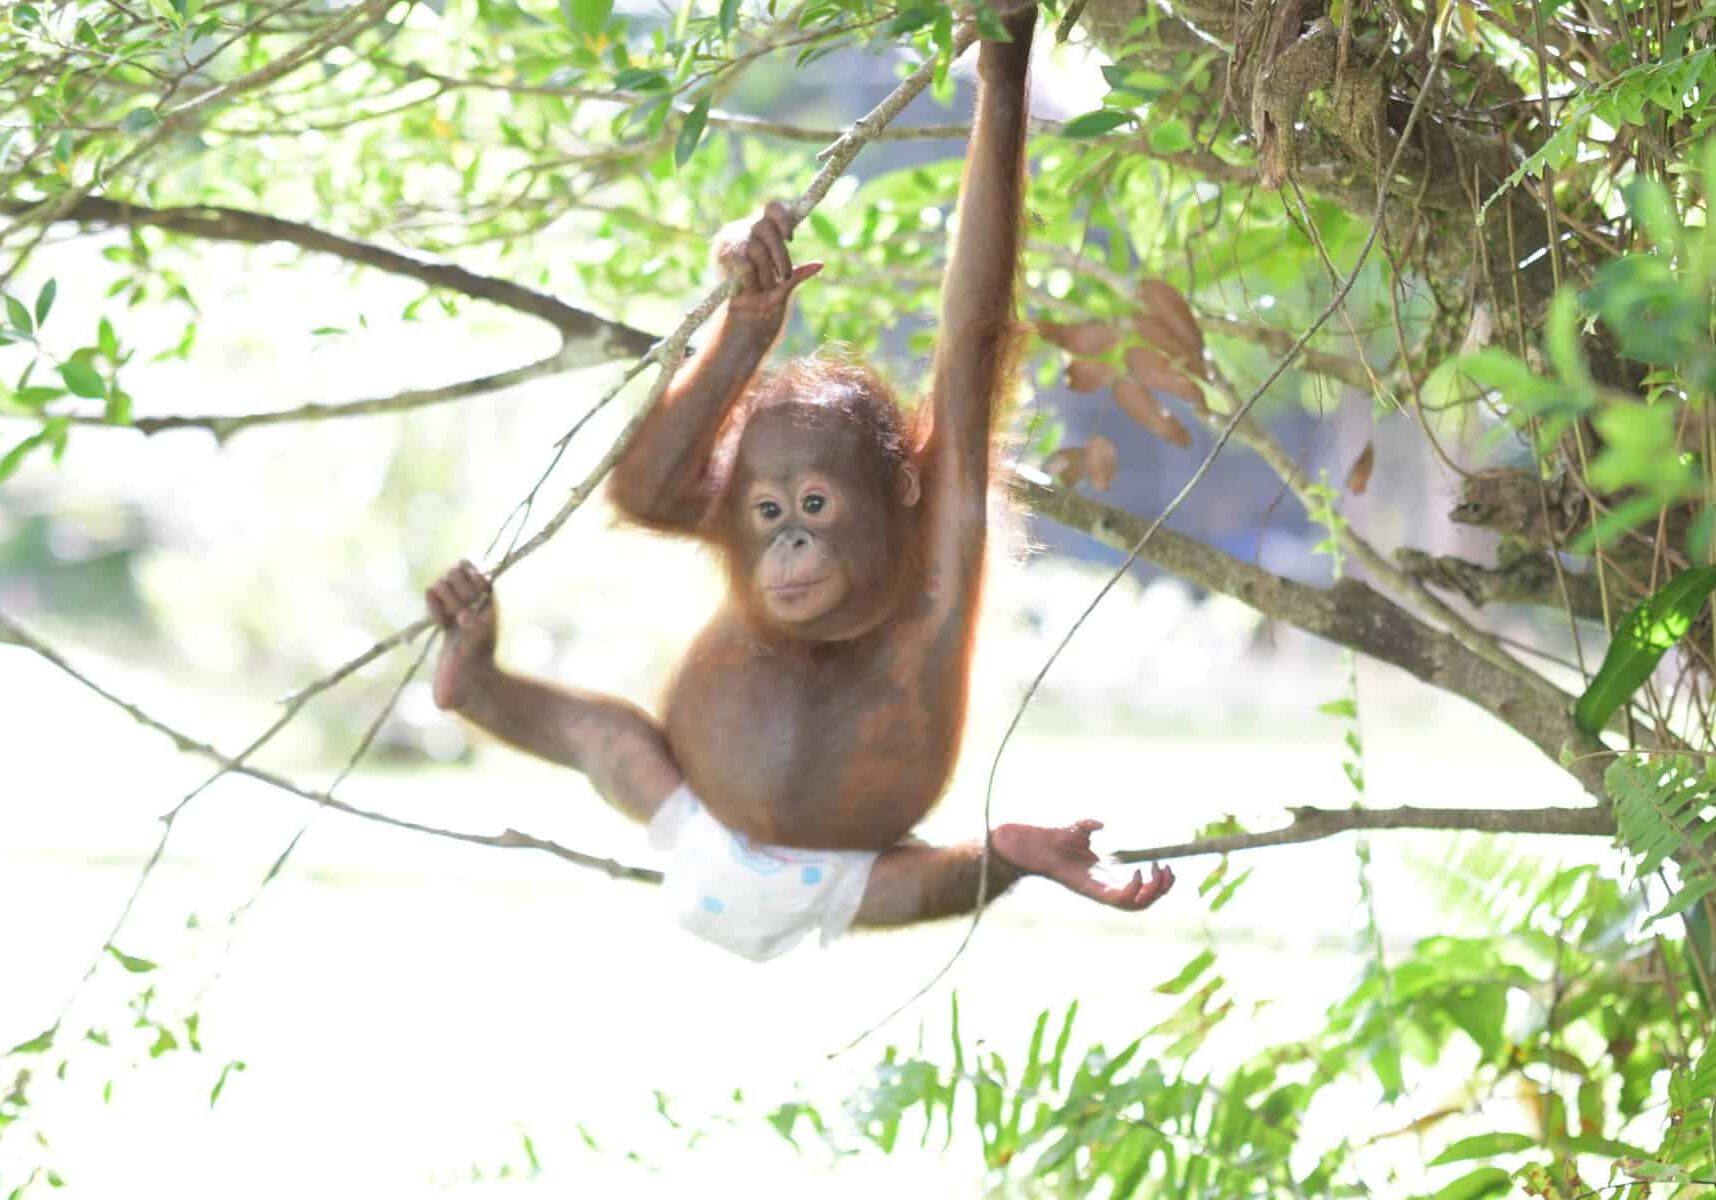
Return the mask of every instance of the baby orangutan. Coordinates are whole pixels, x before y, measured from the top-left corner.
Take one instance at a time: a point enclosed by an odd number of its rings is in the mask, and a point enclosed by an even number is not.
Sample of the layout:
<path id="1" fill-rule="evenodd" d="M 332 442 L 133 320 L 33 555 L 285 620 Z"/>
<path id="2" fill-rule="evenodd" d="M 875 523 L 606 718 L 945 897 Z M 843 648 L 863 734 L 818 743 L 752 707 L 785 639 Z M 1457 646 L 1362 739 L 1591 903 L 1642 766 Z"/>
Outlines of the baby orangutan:
<path id="1" fill-rule="evenodd" d="M 784 204 L 722 238 L 716 259 L 739 282 L 704 351 L 682 368 L 615 468 L 610 495 L 621 512 L 644 527 L 705 542 L 721 552 L 729 574 L 729 597 L 686 654 L 669 689 L 662 723 L 624 701 L 510 675 L 495 665 L 496 609 L 486 580 L 467 563 L 448 571 L 428 592 L 429 612 L 448 635 L 434 683 L 436 702 L 519 748 L 582 771 L 612 804 L 650 827 L 651 843 L 668 853 L 667 891 L 678 921 L 694 932 L 747 958 L 768 959 L 817 929 L 825 942 L 852 926 L 894 926 L 969 912 L 977 903 L 982 844 L 933 848 L 909 834 L 942 794 L 958 758 L 984 560 L 992 433 L 1007 394 L 1024 168 L 1027 69 L 1035 11 L 1005 18 L 1011 40 L 981 43 L 978 103 L 942 301 L 937 353 L 922 417 L 908 425 L 881 381 L 864 365 L 818 356 L 757 377 L 784 323 L 790 293 L 822 267 L 792 264 L 787 248 L 794 220 Z M 988 897 L 1035 873 L 1108 906 L 1143 910 L 1171 888 L 1174 875 L 1160 866 L 1114 887 L 1093 874 L 1092 820 L 1061 828 L 1006 824 L 991 832 Z"/>

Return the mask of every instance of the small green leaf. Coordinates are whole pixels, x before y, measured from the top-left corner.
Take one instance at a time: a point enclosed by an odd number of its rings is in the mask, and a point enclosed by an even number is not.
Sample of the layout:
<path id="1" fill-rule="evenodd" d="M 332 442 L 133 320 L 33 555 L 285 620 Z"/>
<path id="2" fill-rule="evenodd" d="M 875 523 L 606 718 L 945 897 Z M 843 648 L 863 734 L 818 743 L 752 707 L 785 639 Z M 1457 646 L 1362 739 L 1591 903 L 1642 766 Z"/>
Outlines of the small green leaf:
<path id="1" fill-rule="evenodd" d="M 48 440 L 46 432 L 42 432 L 26 437 L 3 456 L 0 456 L 0 482 L 3 482 L 18 470 L 26 456 Z"/>
<path id="2" fill-rule="evenodd" d="M 1537 1145 L 1537 1140 L 1524 1134 L 1503 1132 L 1492 1132 L 1458 1140 L 1431 1161 L 1429 1165 L 1436 1166 L 1458 1161 L 1477 1158 L 1489 1158 L 1497 1155 L 1522 1151 Z"/>
<path id="3" fill-rule="evenodd" d="M 148 1052 L 150 1058 L 158 1058 L 163 1054 L 178 1048 L 179 1044 L 177 1039 L 165 1026 L 158 1027 L 158 1037 Z"/>
<path id="4" fill-rule="evenodd" d="M 211 1108 L 217 1102 L 227 1083 L 229 1075 L 243 1072 L 246 1068 L 246 1064 L 240 1060 L 234 1060 L 223 1067 L 216 1082 L 211 1091 L 209 1102 Z"/>
<path id="5" fill-rule="evenodd" d="M 705 130 L 709 104 L 709 97 L 705 94 L 685 116 L 684 123 L 675 144 L 674 157 L 676 166 L 683 167 L 695 152 Z"/>
<path id="6" fill-rule="evenodd" d="M 58 371 L 70 391 L 79 397 L 95 399 L 105 398 L 107 391 L 106 385 L 99 372 L 86 361 L 75 359 L 60 364 Z"/>
<path id="7" fill-rule="evenodd" d="M 1175 154 L 1182 153 L 1192 148 L 1195 143 L 1190 129 L 1184 121 L 1177 119 L 1169 119 L 1155 124 L 1150 128 L 1148 136 L 1149 145 L 1154 152 L 1161 154 Z"/>
<path id="8" fill-rule="evenodd" d="M 51 1047 L 58 1027 L 54 1025 L 35 1037 L 14 1046 L 7 1052 L 7 1056 L 22 1054 L 43 1053 Z"/>
<path id="9" fill-rule="evenodd" d="M 1331 701 L 1318 706 L 1317 712 L 1330 716 L 1353 719 L 1357 718 L 1357 710 L 1355 702 L 1349 697 Z"/>
<path id="10" fill-rule="evenodd" d="M 613 0 L 563 0 L 564 10 L 569 12 L 571 28 L 575 31 L 590 36 L 600 33 L 605 27 L 612 12 Z"/>
<path id="11" fill-rule="evenodd" d="M 148 960 L 126 954 L 110 943 L 104 948 L 128 971 L 134 973 L 144 973 L 156 970 L 158 964 Z"/>
<path id="12" fill-rule="evenodd" d="M 739 7 L 739 0 L 722 0 L 718 16 L 718 22 L 721 32 L 724 37 L 730 36 L 734 28 Z"/>
<path id="13" fill-rule="evenodd" d="M 117 426 L 129 426 L 132 422 L 133 403 L 131 395 L 116 386 L 108 396 L 104 416 L 106 423 Z"/>
<path id="14" fill-rule="evenodd" d="M 35 304 L 34 314 L 37 327 L 41 326 L 45 321 L 52 307 L 57 291 L 57 280 L 49 279 L 42 287 L 38 294 Z"/>
<path id="15" fill-rule="evenodd" d="M 616 89 L 628 91 L 648 91 L 663 90 L 669 88 L 669 81 L 660 71 L 637 67 L 628 67 L 615 75 L 614 84 Z"/>
<path id="16" fill-rule="evenodd" d="M 159 122 L 154 109 L 146 107 L 137 107 L 132 109 L 121 119 L 119 126 L 122 131 L 131 134 L 139 134 L 153 127 Z"/>
<path id="17" fill-rule="evenodd" d="M 1083 138 L 1099 136 L 1133 120 L 1132 114 L 1114 109 L 1098 109 L 1072 118 L 1063 125 L 1061 132 L 1063 136 L 1070 138 Z"/>
<path id="18" fill-rule="evenodd" d="M 1505 1195 L 1513 1188 L 1510 1173 L 1500 1168 L 1491 1166 L 1480 1168 L 1463 1176 L 1435 1193 L 1429 1200 L 1484 1200 L 1488 1197 Z"/>
<path id="19" fill-rule="evenodd" d="M 1183 993 L 1216 959 L 1213 951 L 1206 948 L 1190 959 L 1172 980 L 1157 986 L 1154 990 L 1162 994 L 1173 995 Z"/>
<path id="20" fill-rule="evenodd" d="M 14 393 L 12 399 L 21 406 L 29 408 L 39 408 L 66 395 L 65 389 L 59 387 L 42 385 L 24 386 Z"/>
<path id="21" fill-rule="evenodd" d="M 27 336 L 34 333 L 34 323 L 27 307 L 14 296 L 8 295 L 4 298 L 9 321 L 14 329 Z"/>
<path id="22" fill-rule="evenodd" d="M 103 316 L 98 323 L 98 335 L 97 342 L 100 352 L 110 360 L 117 361 L 120 351 L 120 347 L 116 332 L 110 321 Z"/>
<path id="23" fill-rule="evenodd" d="M 1643 685 L 1667 650 L 1686 634 L 1716 584 L 1716 567 L 1704 566 L 1683 571 L 1624 616 L 1600 668 L 1574 707 L 1576 725 L 1593 736 L 1603 729 L 1611 716 Z"/>

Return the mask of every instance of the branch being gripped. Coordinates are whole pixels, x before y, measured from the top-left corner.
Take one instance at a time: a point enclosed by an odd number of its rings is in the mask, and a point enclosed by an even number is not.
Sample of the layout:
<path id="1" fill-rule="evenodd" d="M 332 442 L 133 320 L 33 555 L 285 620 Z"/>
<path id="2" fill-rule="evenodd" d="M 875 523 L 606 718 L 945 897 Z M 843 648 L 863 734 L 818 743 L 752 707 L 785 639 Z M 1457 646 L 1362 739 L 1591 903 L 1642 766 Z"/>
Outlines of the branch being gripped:
<path id="1" fill-rule="evenodd" d="M 557 330 L 570 352 L 567 369 L 643 355 L 657 339 L 645 331 L 600 317 L 545 293 L 504 279 L 478 274 L 453 264 L 439 263 L 259 212 L 216 206 L 156 208 L 87 195 L 56 218 L 84 225 L 156 228 L 207 240 L 256 245 L 284 243 L 407 278 L 539 318 Z M 0 211 L 16 211 L 20 206 L 9 205 Z"/>
<path id="2" fill-rule="evenodd" d="M 108 690 L 72 666 L 60 653 L 18 624 L 0 613 L 0 646 L 9 642 L 33 653 L 143 726 L 170 739 L 178 750 L 212 760 L 228 772 L 251 778 L 325 808 L 334 809 L 360 819 L 418 833 L 474 844 L 502 848 L 523 848 L 540 850 L 580 867 L 595 870 L 614 878 L 654 884 L 662 880 L 659 872 L 591 855 L 509 828 L 498 834 L 479 834 L 430 826 L 354 806 L 324 791 L 308 788 L 267 770 L 228 757 L 213 746 L 175 728 Z"/>
<path id="3" fill-rule="evenodd" d="M 1318 840 L 1346 832 L 1400 830 L 1474 831 L 1487 833 L 1592 836 L 1615 837 L 1617 830 L 1612 814 L 1600 808 L 1553 807 L 1533 809 L 1450 809 L 1403 806 L 1384 809 L 1323 809 L 1303 806 L 1289 809 L 1293 820 L 1285 827 L 1261 832 L 1232 834 L 1154 848 L 1116 852 L 1112 857 L 1118 862 L 1133 863 L 1218 854 Z"/>
<path id="4" fill-rule="evenodd" d="M 1604 746 L 1574 725 L 1571 698 L 1540 677 L 1528 678 L 1484 656 L 1454 636 L 1430 626 L 1369 585 L 1348 576 L 1327 589 L 1310 586 L 1274 574 L 1163 527 L 1149 542 L 1142 557 L 1205 589 L 1234 597 L 1262 614 L 1401 669 L 1429 685 L 1464 698 L 1520 734 L 1576 778 L 1598 801 L 1608 801 L 1603 782 Z M 1143 518 L 1066 489 L 1058 489 L 1015 475 L 1011 486 L 1018 501 L 1036 513 L 1120 550 L 1132 550 L 1150 523 Z"/>

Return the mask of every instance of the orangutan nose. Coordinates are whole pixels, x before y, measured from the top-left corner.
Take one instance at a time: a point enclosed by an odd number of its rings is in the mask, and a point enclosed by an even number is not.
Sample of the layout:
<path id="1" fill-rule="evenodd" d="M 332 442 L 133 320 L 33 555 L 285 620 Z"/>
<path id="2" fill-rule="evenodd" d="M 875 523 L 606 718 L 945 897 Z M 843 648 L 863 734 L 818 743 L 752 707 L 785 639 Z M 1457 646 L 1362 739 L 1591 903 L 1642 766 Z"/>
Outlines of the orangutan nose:
<path id="1" fill-rule="evenodd" d="M 807 532 L 799 529 L 790 529 L 783 532 L 783 540 L 786 547 L 795 551 L 802 550 L 810 545 L 810 537 Z"/>

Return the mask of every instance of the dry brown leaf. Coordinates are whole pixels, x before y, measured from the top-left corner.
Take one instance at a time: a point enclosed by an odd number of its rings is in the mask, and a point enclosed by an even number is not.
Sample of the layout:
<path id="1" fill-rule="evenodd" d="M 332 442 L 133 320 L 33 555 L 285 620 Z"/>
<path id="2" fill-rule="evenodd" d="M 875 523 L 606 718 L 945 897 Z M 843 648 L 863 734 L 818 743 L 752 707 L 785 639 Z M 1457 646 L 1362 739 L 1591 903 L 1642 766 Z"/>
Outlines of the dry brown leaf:
<path id="1" fill-rule="evenodd" d="M 1200 377 L 1204 375 L 1204 340 L 1200 326 L 1188 303 L 1178 290 L 1163 279 L 1144 279 L 1139 286 L 1139 296 L 1142 307 L 1141 319 L 1137 321 L 1140 333 L 1153 342 L 1170 358 Z M 1160 341 L 1144 328 L 1146 321 L 1165 336 Z"/>
<path id="2" fill-rule="evenodd" d="M 1084 458 L 1084 447 L 1076 446 L 1059 448 L 1045 460 L 1043 466 L 1044 472 L 1062 486 L 1067 487 L 1075 486 L 1083 478 L 1085 469 Z"/>
<path id="3" fill-rule="evenodd" d="M 1071 487 L 1087 479 L 1097 490 L 1106 490 L 1112 485 L 1118 470 L 1118 450 L 1111 440 L 1101 435 L 1094 435 L 1087 444 L 1058 449 L 1044 461 L 1044 470 L 1062 486 Z"/>
<path id="4" fill-rule="evenodd" d="M 1087 357 L 1103 355 L 1113 350 L 1119 343 L 1122 331 L 1117 327 L 1100 322 L 1091 321 L 1067 324 L 1040 321 L 1035 323 L 1038 333 L 1052 344 L 1077 356 Z"/>
<path id="5" fill-rule="evenodd" d="M 1122 376 L 1114 381 L 1113 392 L 1117 405 L 1130 417 L 1155 435 L 1170 443 L 1183 448 L 1191 444 L 1190 433 L 1174 414 L 1167 412 L 1148 389 L 1131 378 Z"/>
<path id="6" fill-rule="evenodd" d="M 1111 487 L 1117 475 L 1119 463 L 1117 446 L 1103 435 L 1093 435 L 1082 448 L 1084 473 L 1094 488 L 1105 491 Z"/>
<path id="7" fill-rule="evenodd" d="M 1346 489 L 1354 495 L 1364 494 L 1370 481 L 1374 464 L 1374 441 L 1367 441 L 1365 447 L 1353 464 L 1346 477 Z"/>
<path id="8" fill-rule="evenodd" d="M 1074 359 L 1068 363 L 1066 370 L 1066 384 L 1074 392 L 1086 393 L 1099 391 L 1113 381 L 1117 373 L 1113 366 L 1100 360 Z"/>
<path id="9" fill-rule="evenodd" d="M 1147 387 L 1168 392 L 1191 402 L 1200 408 L 1204 407 L 1202 390 L 1194 380 L 1159 351 L 1151 347 L 1139 345 L 1128 348 L 1125 355 L 1127 371 L 1134 381 Z"/>

